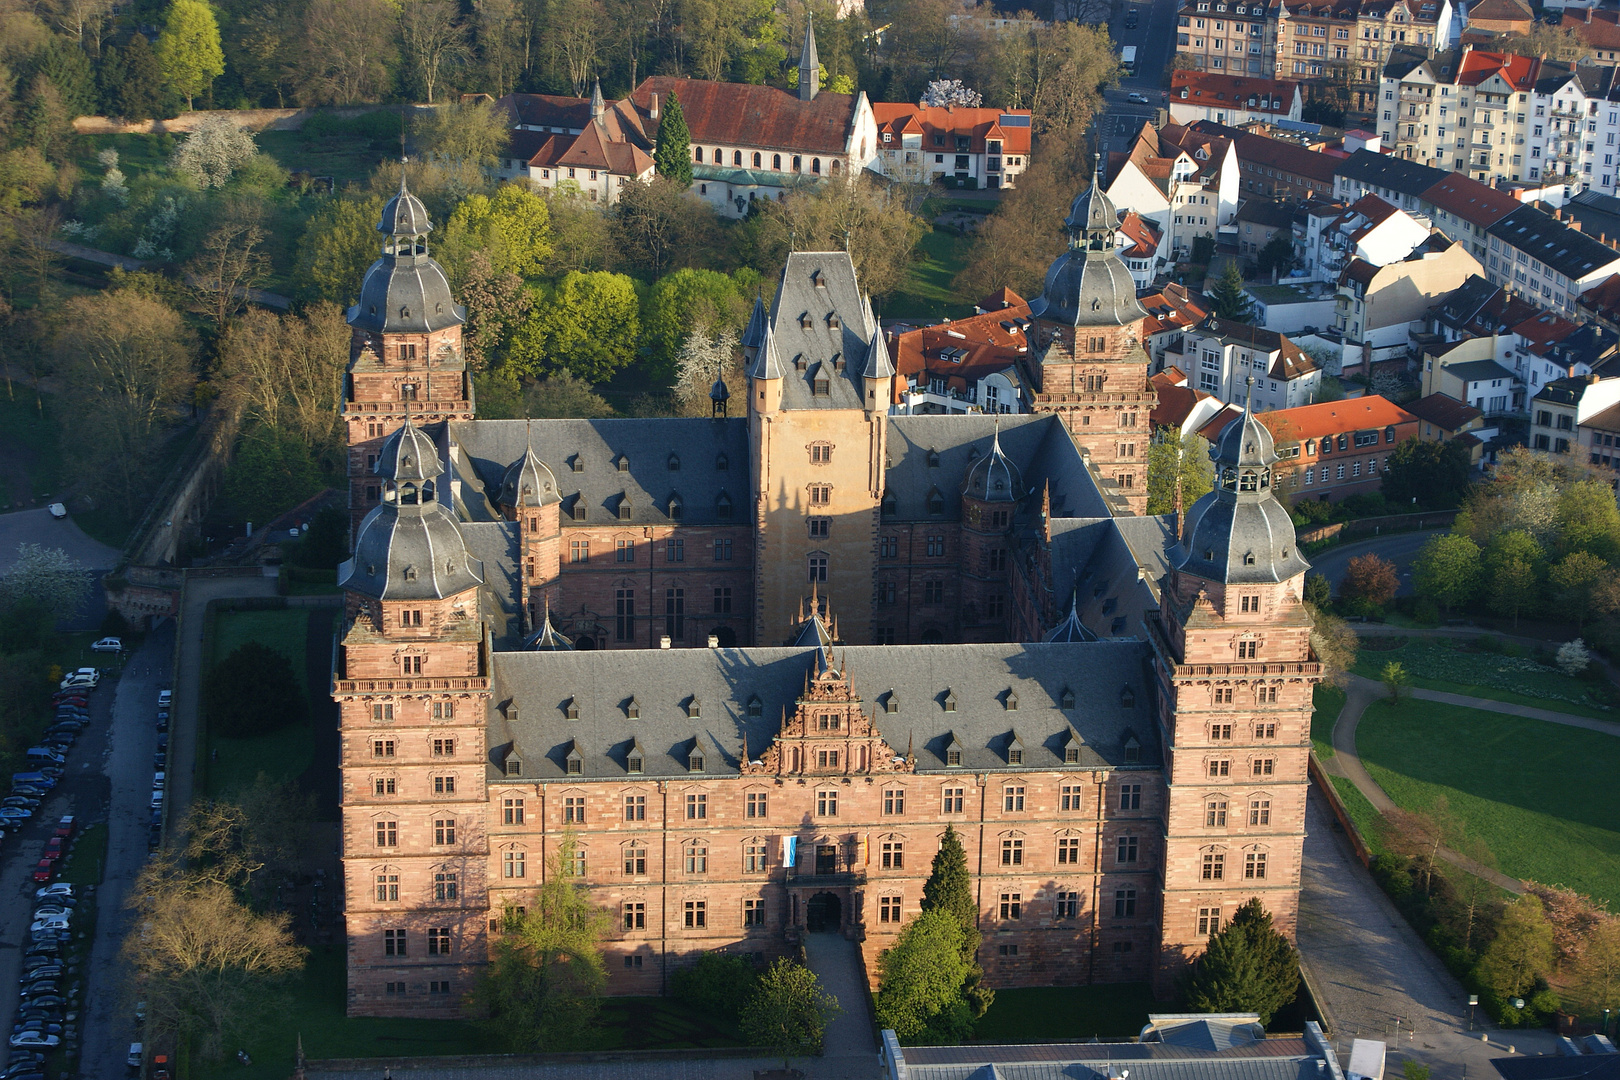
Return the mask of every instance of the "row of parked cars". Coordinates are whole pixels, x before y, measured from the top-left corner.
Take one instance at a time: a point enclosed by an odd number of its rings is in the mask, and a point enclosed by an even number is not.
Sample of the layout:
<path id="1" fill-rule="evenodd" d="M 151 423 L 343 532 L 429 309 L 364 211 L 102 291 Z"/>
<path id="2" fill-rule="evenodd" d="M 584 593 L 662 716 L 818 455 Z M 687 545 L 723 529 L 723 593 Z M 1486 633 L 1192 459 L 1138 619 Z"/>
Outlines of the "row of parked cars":
<path id="1" fill-rule="evenodd" d="M 172 693 L 169 689 L 160 689 L 156 719 L 157 749 L 154 755 L 154 772 L 150 805 L 151 818 L 149 825 L 149 849 L 155 849 L 161 841 L 163 815 L 166 790 L 167 753 L 169 741 L 169 727 Z"/>
<path id="2" fill-rule="evenodd" d="M 66 1030 L 78 1022 L 78 1014 L 74 1010 L 79 987 L 70 982 L 65 960 L 73 920 L 80 900 L 71 884 L 56 883 L 37 888 L 29 940 L 23 959 L 19 991 L 19 1004 L 9 1042 L 12 1052 L 11 1061 L 0 1080 L 42 1080 L 44 1073 L 44 1054 L 60 1045 Z M 64 817 L 52 838 L 69 840 L 75 827 L 72 817 Z"/>
<path id="3" fill-rule="evenodd" d="M 26 750 L 27 764 L 25 769 L 12 775 L 10 793 L 0 801 L 0 828 L 15 833 L 31 818 L 64 774 L 67 754 L 78 737 L 90 724 L 89 695 L 99 683 L 100 674 L 95 668 L 81 668 L 66 677 L 52 699 L 54 717 L 38 743 Z M 54 853 L 48 846 L 37 865 L 34 875 L 37 882 L 48 882 L 54 874 L 54 864 L 61 851 L 59 845 Z"/>

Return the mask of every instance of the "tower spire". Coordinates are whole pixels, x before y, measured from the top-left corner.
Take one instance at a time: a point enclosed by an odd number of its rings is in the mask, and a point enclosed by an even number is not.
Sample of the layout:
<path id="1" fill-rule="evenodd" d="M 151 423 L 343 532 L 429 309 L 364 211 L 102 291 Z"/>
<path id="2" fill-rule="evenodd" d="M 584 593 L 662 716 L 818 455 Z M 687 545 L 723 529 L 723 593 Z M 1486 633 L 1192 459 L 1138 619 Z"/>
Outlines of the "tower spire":
<path id="1" fill-rule="evenodd" d="M 814 36 L 813 17 L 807 15 L 807 27 L 799 67 L 799 79 L 798 96 L 801 101 L 808 102 L 814 99 L 819 90 L 819 78 L 820 68 Z"/>
<path id="2" fill-rule="evenodd" d="M 605 101 L 602 91 L 599 76 L 595 81 L 590 103 L 590 118 L 594 121 L 600 119 L 605 111 Z"/>

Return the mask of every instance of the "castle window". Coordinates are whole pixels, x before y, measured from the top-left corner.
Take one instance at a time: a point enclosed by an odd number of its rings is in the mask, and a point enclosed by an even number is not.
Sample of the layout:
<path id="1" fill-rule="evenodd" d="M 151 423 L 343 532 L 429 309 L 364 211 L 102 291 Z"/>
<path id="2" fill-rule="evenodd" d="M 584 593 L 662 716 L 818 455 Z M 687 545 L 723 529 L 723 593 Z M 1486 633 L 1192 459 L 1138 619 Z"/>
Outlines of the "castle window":
<path id="1" fill-rule="evenodd" d="M 631 520 L 632 512 L 632 507 L 628 495 L 621 495 L 617 509 L 618 520 L 625 521 Z"/>
<path id="2" fill-rule="evenodd" d="M 667 463 L 668 470 L 673 472 L 680 470 L 681 465 L 679 456 L 672 452 L 669 456 Z"/>
<path id="3" fill-rule="evenodd" d="M 1137 864 L 1139 852 L 1139 839 L 1134 836 L 1121 836 L 1116 839 L 1116 863 L 1122 865 Z"/>
<path id="4" fill-rule="evenodd" d="M 722 452 L 717 455 L 715 463 L 715 470 L 721 472 L 729 471 L 729 460 L 727 455 Z"/>
<path id="5" fill-rule="evenodd" d="M 732 501 L 728 495 L 723 491 L 716 497 L 715 510 L 717 518 L 728 521 L 731 517 Z M 726 545 L 729 551 L 729 540 Z"/>
<path id="6" fill-rule="evenodd" d="M 830 505 L 831 493 L 831 486 L 826 484 L 811 484 L 808 489 L 809 504 L 816 506 L 825 506 Z"/>
<path id="7" fill-rule="evenodd" d="M 813 554 L 807 558 L 807 582 L 812 583 L 825 583 L 828 579 L 828 556 L 819 554 Z"/>
<path id="8" fill-rule="evenodd" d="M 1202 860 L 1201 880 L 1216 881 L 1224 880 L 1224 853 L 1205 853 Z"/>
<path id="9" fill-rule="evenodd" d="M 572 697 L 567 700 L 565 707 L 565 717 L 570 720 L 575 720 L 579 719 L 579 708 L 577 698 Z"/>
<path id="10" fill-rule="evenodd" d="M 1004 812 L 1022 812 L 1025 808 L 1025 787 L 1021 785 L 1009 785 L 1004 788 Z"/>
<path id="11" fill-rule="evenodd" d="M 838 815 L 838 792 L 834 790 L 823 790 L 817 792 L 816 812 L 818 816 L 829 817 Z"/>
<path id="12" fill-rule="evenodd" d="M 682 519 L 682 503 L 678 495 L 671 495 L 668 505 L 668 517 L 673 521 L 678 521 Z"/>
<path id="13" fill-rule="evenodd" d="M 624 873 L 628 876 L 644 876 L 646 872 L 646 849 L 634 843 L 624 849 Z M 636 926 L 631 926 L 627 920 L 626 929 L 645 928 L 644 915 Z M 634 906 L 641 907 L 644 914 L 644 906 L 639 904 Z"/>
<path id="14" fill-rule="evenodd" d="M 885 712 L 888 714 L 896 714 L 899 710 L 899 699 L 897 694 L 891 689 L 888 693 L 885 700 Z"/>
<path id="15" fill-rule="evenodd" d="M 639 703 L 636 698 L 632 697 L 626 705 L 626 712 L 627 718 L 634 719 L 640 719 L 640 714 Z"/>
<path id="16" fill-rule="evenodd" d="M 375 875 L 375 898 L 377 902 L 397 902 L 399 898 L 399 875 L 390 868 L 385 868 Z"/>
<path id="17" fill-rule="evenodd" d="M 1263 853 L 1246 853 L 1245 858 L 1244 878 L 1251 880 L 1262 880 L 1266 878 L 1266 865 L 1267 855 Z"/>

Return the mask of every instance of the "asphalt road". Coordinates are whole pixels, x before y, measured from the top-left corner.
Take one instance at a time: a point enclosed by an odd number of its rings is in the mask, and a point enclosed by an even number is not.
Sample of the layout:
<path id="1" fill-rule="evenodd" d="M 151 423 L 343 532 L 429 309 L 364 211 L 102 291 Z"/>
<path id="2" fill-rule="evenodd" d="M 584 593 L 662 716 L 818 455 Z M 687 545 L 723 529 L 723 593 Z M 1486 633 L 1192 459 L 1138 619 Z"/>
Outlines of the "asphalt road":
<path id="1" fill-rule="evenodd" d="M 1412 595 L 1411 566 L 1420 549 L 1430 538 L 1445 530 L 1427 530 L 1403 533 L 1346 544 L 1329 549 L 1312 559 L 1313 570 L 1327 577 L 1336 591 L 1346 572 L 1351 558 L 1371 552 L 1395 564 L 1400 581 L 1398 595 Z"/>
<path id="2" fill-rule="evenodd" d="M 81 1077 L 112 1078 L 123 1074 L 128 1045 L 139 1038 L 128 999 L 129 988 L 117 958 L 130 919 L 124 903 L 131 884 L 147 860 L 147 842 L 153 762 L 157 737 L 155 721 L 158 690 L 169 683 L 174 645 L 174 623 L 169 620 L 147 636 L 141 648 L 131 656 L 112 701 L 108 745 L 103 756 L 103 787 L 110 797 L 108 858 L 98 897 L 98 916 L 84 1011 Z"/>
<path id="3" fill-rule="evenodd" d="M 1118 48 L 1133 44 L 1137 49 L 1136 74 L 1123 79 L 1119 87 L 1105 92 L 1104 111 L 1098 122 L 1104 149 L 1123 152 L 1143 122 L 1154 118 L 1157 109 L 1166 106 L 1166 94 L 1161 82 L 1162 74 L 1174 52 L 1178 0 L 1114 0 L 1108 30 Z M 1150 98 L 1147 104 L 1129 102 L 1128 96 L 1132 91 Z M 1126 29 L 1127 16 L 1134 7 L 1138 25 L 1133 29 Z"/>

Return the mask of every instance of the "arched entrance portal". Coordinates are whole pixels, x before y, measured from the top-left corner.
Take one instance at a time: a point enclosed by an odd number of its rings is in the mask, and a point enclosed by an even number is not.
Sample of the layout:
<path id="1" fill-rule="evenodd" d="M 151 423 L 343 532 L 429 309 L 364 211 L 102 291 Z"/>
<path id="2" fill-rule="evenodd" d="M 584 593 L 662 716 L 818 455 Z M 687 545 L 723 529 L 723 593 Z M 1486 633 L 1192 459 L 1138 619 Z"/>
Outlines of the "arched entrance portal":
<path id="1" fill-rule="evenodd" d="M 827 932 L 832 933 L 840 932 L 841 926 L 841 901 L 834 893 L 824 892 L 810 896 L 807 907 L 806 930 L 811 933 Z"/>

